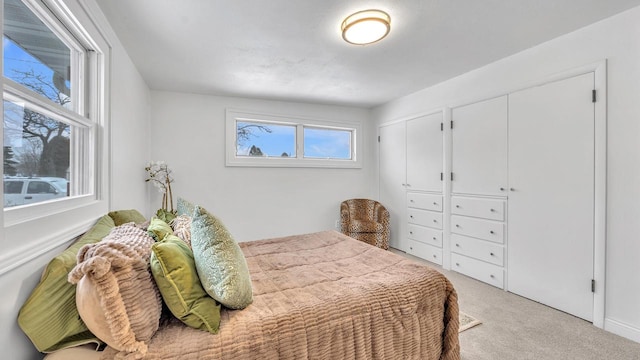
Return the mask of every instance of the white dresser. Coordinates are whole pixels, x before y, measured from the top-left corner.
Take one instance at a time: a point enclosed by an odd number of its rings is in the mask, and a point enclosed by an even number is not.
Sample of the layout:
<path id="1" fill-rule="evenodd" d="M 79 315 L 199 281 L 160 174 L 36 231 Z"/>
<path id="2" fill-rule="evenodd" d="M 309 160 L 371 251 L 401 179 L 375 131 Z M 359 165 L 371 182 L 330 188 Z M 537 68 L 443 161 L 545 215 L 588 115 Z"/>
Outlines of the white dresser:
<path id="1" fill-rule="evenodd" d="M 408 248 L 407 252 L 413 255 L 437 264 L 442 265 L 443 253 L 442 249 L 443 239 L 443 196 L 436 194 L 409 192 L 407 194 Z"/>
<path id="2" fill-rule="evenodd" d="M 452 270 L 462 273 L 500 288 L 504 288 L 505 245 L 505 222 L 506 204 L 505 200 L 458 196 L 452 196 L 451 201 L 451 258 Z"/>

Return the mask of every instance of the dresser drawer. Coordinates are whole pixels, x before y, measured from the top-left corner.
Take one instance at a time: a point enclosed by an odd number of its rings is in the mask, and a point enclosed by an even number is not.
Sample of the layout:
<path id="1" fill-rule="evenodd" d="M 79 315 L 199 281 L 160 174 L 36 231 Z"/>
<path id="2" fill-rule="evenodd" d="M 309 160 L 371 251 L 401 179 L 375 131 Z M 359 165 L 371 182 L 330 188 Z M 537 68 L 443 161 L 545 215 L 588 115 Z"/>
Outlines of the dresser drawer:
<path id="1" fill-rule="evenodd" d="M 420 193 L 416 193 L 408 192 L 407 195 L 407 204 L 409 208 L 414 208 L 427 210 L 438 211 L 442 211 L 443 207 L 443 200 L 441 195 L 428 194 Z"/>
<path id="2" fill-rule="evenodd" d="M 451 251 L 460 254 L 464 255 L 500 266 L 504 266 L 504 247 L 496 243 L 486 241 L 478 239 L 455 234 L 451 234 Z"/>
<path id="3" fill-rule="evenodd" d="M 452 215 L 451 218 L 451 232 L 457 234 L 465 235 L 499 243 L 504 243 L 504 223 L 493 221 L 474 218 L 461 216 Z"/>
<path id="4" fill-rule="evenodd" d="M 443 229 L 443 215 L 441 212 L 437 212 L 410 208 L 407 211 L 408 218 L 408 222 L 414 224 L 425 226 L 438 229 Z"/>
<path id="5" fill-rule="evenodd" d="M 452 253 L 451 256 L 452 266 L 452 270 L 500 288 L 504 288 L 504 271 L 502 267 L 491 264 L 454 253 Z"/>
<path id="6" fill-rule="evenodd" d="M 462 215 L 488 219 L 501 221 L 505 221 L 505 201 L 499 200 L 462 197 L 453 196 L 451 202 L 451 209 L 452 214 Z"/>
<path id="7" fill-rule="evenodd" d="M 415 256 L 437 264 L 442 266 L 442 249 L 440 248 L 429 245 L 419 242 L 412 240 L 408 240 L 408 253 Z"/>
<path id="8" fill-rule="evenodd" d="M 430 228 L 413 224 L 408 224 L 408 238 L 414 240 L 435 246 L 442 247 L 442 231 L 440 230 Z"/>

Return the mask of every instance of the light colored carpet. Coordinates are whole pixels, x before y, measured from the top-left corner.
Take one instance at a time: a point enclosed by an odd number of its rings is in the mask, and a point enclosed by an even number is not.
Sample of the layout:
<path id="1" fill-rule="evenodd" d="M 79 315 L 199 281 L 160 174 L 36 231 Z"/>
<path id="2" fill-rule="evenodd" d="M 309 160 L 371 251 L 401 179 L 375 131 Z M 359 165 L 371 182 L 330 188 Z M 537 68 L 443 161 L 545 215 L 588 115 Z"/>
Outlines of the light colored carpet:
<path id="1" fill-rule="evenodd" d="M 451 271 L 446 271 L 434 264 L 393 249 L 392 251 L 441 271 L 453 284 L 459 296 L 459 308 L 482 319 L 482 325 L 460 333 L 461 360 L 623 360 L 640 360 L 640 344 L 595 327 L 591 323 L 538 303 Z"/>
<path id="2" fill-rule="evenodd" d="M 481 321 L 480 321 L 473 317 L 461 311 L 459 313 L 459 332 L 462 332 L 475 326 L 481 324 Z"/>

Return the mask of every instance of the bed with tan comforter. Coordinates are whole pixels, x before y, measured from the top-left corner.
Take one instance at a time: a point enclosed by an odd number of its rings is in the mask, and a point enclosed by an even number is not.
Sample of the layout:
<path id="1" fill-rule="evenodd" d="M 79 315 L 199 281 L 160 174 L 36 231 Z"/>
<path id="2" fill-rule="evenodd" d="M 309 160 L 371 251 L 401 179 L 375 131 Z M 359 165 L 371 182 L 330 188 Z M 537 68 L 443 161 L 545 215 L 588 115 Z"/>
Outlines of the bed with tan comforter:
<path id="1" fill-rule="evenodd" d="M 176 320 L 163 324 L 151 341 L 146 359 L 421 359 L 459 359 L 457 295 L 451 283 L 439 272 L 392 253 L 355 240 L 333 231 L 240 243 L 251 273 L 255 302 L 242 311 L 223 310 L 220 332 L 216 335 L 190 328 Z"/>

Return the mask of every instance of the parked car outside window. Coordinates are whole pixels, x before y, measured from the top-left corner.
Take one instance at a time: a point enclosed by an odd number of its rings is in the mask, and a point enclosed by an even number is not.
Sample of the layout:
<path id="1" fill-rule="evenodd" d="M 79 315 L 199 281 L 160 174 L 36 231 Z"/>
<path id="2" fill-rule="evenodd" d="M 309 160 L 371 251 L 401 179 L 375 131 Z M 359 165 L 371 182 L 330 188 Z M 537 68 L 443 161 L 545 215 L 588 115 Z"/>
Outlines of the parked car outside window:
<path id="1" fill-rule="evenodd" d="M 49 177 L 4 177 L 4 208 L 10 207 L 31 204 L 68 196 L 68 182 L 65 178 Z"/>

